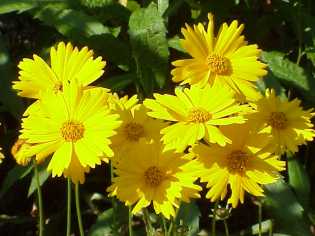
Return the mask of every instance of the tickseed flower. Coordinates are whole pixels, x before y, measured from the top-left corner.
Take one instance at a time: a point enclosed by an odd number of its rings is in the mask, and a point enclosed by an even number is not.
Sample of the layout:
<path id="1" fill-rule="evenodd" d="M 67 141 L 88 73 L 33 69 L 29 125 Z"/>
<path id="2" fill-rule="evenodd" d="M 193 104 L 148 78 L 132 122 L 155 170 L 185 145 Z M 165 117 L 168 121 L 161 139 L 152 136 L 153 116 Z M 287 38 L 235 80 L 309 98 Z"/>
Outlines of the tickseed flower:
<path id="1" fill-rule="evenodd" d="M 248 106 L 237 104 L 233 96 L 233 92 L 222 87 L 211 87 L 208 85 L 203 88 L 195 86 L 183 89 L 177 87 L 175 90 L 175 96 L 171 95 L 167 95 L 154 94 L 155 100 L 151 99 L 146 99 L 143 104 L 151 110 L 148 115 L 159 119 L 176 122 L 161 130 L 163 135 L 162 139 L 165 145 L 165 150 L 174 149 L 181 152 L 187 147 L 204 138 L 211 143 L 217 143 L 222 146 L 232 141 L 220 131 L 220 127 L 236 123 L 244 123 L 245 119 L 239 113 L 244 112 L 248 110 Z"/>
<path id="2" fill-rule="evenodd" d="M 166 125 L 163 121 L 151 118 L 147 114 L 147 109 L 141 104 L 136 104 L 132 105 L 135 95 L 129 99 L 123 102 L 119 100 L 121 103 L 115 111 L 119 114 L 121 119 L 123 123 L 117 130 L 117 134 L 112 137 L 112 146 L 114 150 L 115 155 L 114 159 L 117 161 L 121 158 L 125 157 L 128 158 L 129 149 L 133 148 L 137 148 L 137 144 L 139 143 L 140 139 L 144 139 L 148 142 L 155 141 L 159 142 L 161 138 L 160 132 L 162 128 L 166 127 Z"/>
<path id="3" fill-rule="evenodd" d="M 265 69 L 266 65 L 258 61 L 260 51 L 256 44 L 247 45 L 247 42 L 241 34 L 244 28 L 243 24 L 239 25 L 238 21 L 234 20 L 229 26 L 226 22 L 221 27 L 217 35 L 214 34 L 214 18 L 212 14 L 208 14 L 209 23 L 207 29 L 200 23 L 191 27 L 186 24 L 186 28 L 182 28 L 182 33 L 185 37 L 181 41 L 183 48 L 193 57 L 189 59 L 176 60 L 172 63 L 176 68 L 171 71 L 174 82 L 179 82 L 191 84 L 196 84 L 203 86 L 208 83 L 211 85 L 216 84 L 232 89 L 236 93 L 236 97 L 240 100 L 255 100 L 260 96 L 256 89 L 255 82 L 267 73 Z"/>
<path id="4" fill-rule="evenodd" d="M 134 205 L 132 211 L 133 215 L 152 203 L 154 209 L 157 214 L 161 214 L 168 219 L 175 216 L 175 212 L 174 208 L 179 208 L 179 200 L 188 201 L 193 197 L 199 197 L 200 186 L 194 184 L 194 181 L 197 179 L 190 169 L 195 169 L 195 162 L 191 160 L 191 154 L 174 153 L 170 151 L 164 152 L 161 143 L 156 142 L 148 143 L 143 140 L 138 144 L 142 148 L 130 149 L 128 154 L 128 158 L 125 158 L 115 166 L 115 176 L 113 180 L 113 184 L 106 190 L 110 192 L 110 196 L 116 196 L 121 201 L 130 206 Z"/>
<path id="5" fill-rule="evenodd" d="M 20 70 L 19 73 L 19 80 L 13 82 L 13 88 L 19 91 L 18 95 L 31 98 L 38 98 L 41 91 L 51 91 L 58 92 L 63 90 L 64 83 L 75 79 L 84 86 L 88 85 L 99 78 L 104 72 L 103 68 L 105 67 L 106 63 L 100 56 L 93 60 L 93 51 L 85 47 L 80 50 L 76 47 L 73 47 L 70 42 L 66 45 L 61 41 L 56 48 L 52 46 L 50 53 L 50 66 L 41 58 L 37 55 L 33 55 L 33 59 L 25 58 L 20 62 L 18 66 Z"/>
<path id="6" fill-rule="evenodd" d="M 207 182 L 207 188 L 211 188 L 205 196 L 213 202 L 219 199 L 223 200 L 226 196 L 228 191 L 228 184 L 230 187 L 231 193 L 227 203 L 231 203 L 234 208 L 237 207 L 239 201 L 243 204 L 245 191 L 255 196 L 263 196 L 263 190 L 260 185 L 272 183 L 276 181 L 279 177 L 279 171 L 283 170 L 285 166 L 285 162 L 278 160 L 278 156 L 274 155 L 269 152 L 262 152 L 263 148 L 267 145 L 271 137 L 266 134 L 260 134 L 252 131 L 251 127 L 247 124 L 241 125 L 232 125 L 223 127 L 222 132 L 233 141 L 224 147 L 214 144 L 210 146 L 203 144 L 198 144 L 192 148 L 193 153 L 197 154 L 197 158 L 203 165 L 203 170 L 200 172 L 201 182 Z"/>
<path id="7" fill-rule="evenodd" d="M 111 114 L 106 101 L 108 94 L 101 89 L 83 89 L 75 80 L 68 85 L 66 82 L 62 92 L 58 93 L 51 92 L 42 94 L 37 106 L 30 111 L 27 117 L 22 119 L 22 128 L 20 138 L 25 139 L 27 143 L 31 145 L 28 152 L 32 154 L 36 153 L 36 160 L 39 162 L 51 154 L 53 154 L 48 166 L 48 171 L 52 171 L 52 177 L 63 175 L 69 176 L 74 182 L 84 183 L 84 173 L 97 165 L 101 164 L 101 160 L 108 161 L 107 157 L 113 156 L 113 152 L 109 146 L 110 142 L 109 138 L 115 134 L 114 129 L 119 128 L 120 122 L 117 114 Z M 36 112 L 37 108 L 40 111 Z"/>
<path id="8" fill-rule="evenodd" d="M 276 96 L 275 91 L 267 89 L 264 97 L 263 97 L 254 104 L 256 107 L 256 111 L 248 117 L 262 133 L 267 133 L 272 135 L 272 139 L 269 146 L 271 148 L 275 148 L 275 151 L 280 154 L 286 151 L 297 152 L 298 150 L 298 146 L 314 139 L 315 133 L 311 119 L 315 114 L 312 109 L 307 110 L 303 110 L 300 100 L 296 99 L 289 101 L 286 98 L 282 99 Z"/>

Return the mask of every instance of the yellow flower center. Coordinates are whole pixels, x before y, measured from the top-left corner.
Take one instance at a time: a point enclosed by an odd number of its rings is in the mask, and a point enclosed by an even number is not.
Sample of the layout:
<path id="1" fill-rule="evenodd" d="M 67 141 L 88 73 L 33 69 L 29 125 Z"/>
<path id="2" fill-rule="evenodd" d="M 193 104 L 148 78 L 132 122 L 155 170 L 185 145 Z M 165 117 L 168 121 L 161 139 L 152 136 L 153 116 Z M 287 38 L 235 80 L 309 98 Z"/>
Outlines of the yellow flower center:
<path id="1" fill-rule="evenodd" d="M 164 174 L 159 168 L 155 166 L 151 166 L 145 171 L 144 175 L 145 179 L 145 183 L 150 186 L 152 187 L 156 187 L 160 185 L 164 178 Z"/>
<path id="2" fill-rule="evenodd" d="M 207 64 L 211 72 L 212 72 L 219 75 L 229 75 L 231 72 L 231 64 L 229 59 L 223 56 L 216 54 L 210 54 L 207 58 Z"/>
<path id="3" fill-rule="evenodd" d="M 228 168 L 230 172 L 235 172 L 242 173 L 245 171 L 249 156 L 246 152 L 239 150 L 234 150 L 236 151 L 232 151 L 228 156 Z"/>
<path id="4" fill-rule="evenodd" d="M 129 122 L 131 123 L 127 123 L 124 127 L 124 128 L 125 136 L 126 134 L 128 140 L 133 141 L 138 141 L 139 139 L 139 138 L 143 137 L 145 132 L 144 129 L 143 125 L 140 124 L 135 122 Z"/>
<path id="5" fill-rule="evenodd" d="M 199 108 L 194 108 L 189 112 L 188 119 L 189 122 L 200 123 L 202 123 L 206 122 L 211 119 L 212 115 L 209 112 Z"/>
<path id="6" fill-rule="evenodd" d="M 72 121 L 69 121 L 64 123 L 60 130 L 61 132 L 62 137 L 68 142 L 75 142 L 82 138 L 84 134 L 85 129 L 83 124 L 81 123 L 76 122 Z"/>
<path id="7" fill-rule="evenodd" d="M 288 121 L 285 114 L 282 112 L 272 112 L 269 118 L 268 123 L 272 128 L 279 129 L 285 129 L 287 127 Z"/>

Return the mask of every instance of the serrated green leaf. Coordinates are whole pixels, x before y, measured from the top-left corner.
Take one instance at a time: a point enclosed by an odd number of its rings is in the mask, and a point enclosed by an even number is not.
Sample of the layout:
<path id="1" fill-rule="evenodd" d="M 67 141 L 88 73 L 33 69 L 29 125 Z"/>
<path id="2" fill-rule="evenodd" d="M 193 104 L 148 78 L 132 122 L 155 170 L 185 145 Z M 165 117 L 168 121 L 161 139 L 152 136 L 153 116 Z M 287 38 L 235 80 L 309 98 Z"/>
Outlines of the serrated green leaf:
<path id="1" fill-rule="evenodd" d="M 177 221 L 176 224 L 179 225 L 181 219 L 184 227 L 187 227 L 188 231 L 188 232 L 184 234 L 188 236 L 192 236 L 197 235 L 198 231 L 199 233 L 199 219 L 201 215 L 201 213 L 198 207 L 195 202 L 186 203 L 182 202 L 176 220 Z"/>
<path id="2" fill-rule="evenodd" d="M 305 99 L 312 102 L 314 101 L 315 96 L 312 91 L 315 91 L 315 80 L 309 77 L 305 72 L 303 68 L 292 62 L 288 59 L 286 59 L 283 53 L 275 51 L 270 52 L 262 52 L 262 60 L 268 64 L 270 71 L 275 77 L 279 79 L 280 82 L 289 87 L 298 90 Z"/>
<path id="3" fill-rule="evenodd" d="M 156 4 L 152 3 L 146 8 L 142 8 L 135 11 L 132 14 L 129 21 L 129 28 L 128 32 L 130 36 L 133 57 L 135 60 L 137 68 L 136 70 L 139 81 L 144 90 L 146 95 L 150 95 L 152 92 L 156 82 L 161 89 L 163 87 L 168 76 L 168 58 L 169 56 L 168 45 L 166 37 L 166 29 L 163 18 L 159 13 Z"/>
<path id="4" fill-rule="evenodd" d="M 41 165 L 36 168 L 38 168 L 39 182 L 40 186 L 42 186 L 46 181 L 50 175 L 49 171 L 48 173 L 45 165 Z M 29 197 L 34 193 L 37 188 L 37 181 L 35 173 L 34 173 L 29 187 L 28 194 L 27 196 Z"/>
<path id="5" fill-rule="evenodd" d="M 12 186 L 19 180 L 23 178 L 29 174 L 32 171 L 33 167 L 34 166 L 30 165 L 28 166 L 16 166 L 9 171 L 5 178 L 1 187 L 0 194 L 0 198 L 4 196 L 4 195 L 10 188 Z"/>
<path id="6" fill-rule="evenodd" d="M 287 184 L 282 180 L 280 180 L 275 183 L 271 184 L 265 186 L 266 191 L 265 192 L 266 196 L 265 198 L 264 205 L 269 214 L 275 217 L 276 227 L 279 231 L 283 233 L 287 233 L 291 235 L 297 235 L 310 236 L 309 224 L 308 220 L 304 216 L 304 210 L 302 206 L 298 201 L 295 195 Z"/>
<path id="7" fill-rule="evenodd" d="M 294 190 L 301 205 L 307 210 L 310 204 L 310 182 L 309 178 L 305 169 L 302 165 L 298 160 L 297 158 L 291 155 L 289 156 L 288 157 L 288 167 L 289 183 L 290 185 Z"/>
<path id="8" fill-rule="evenodd" d="M 4 14 L 12 12 L 17 11 L 20 13 L 24 11 L 26 11 L 36 7 L 39 6 L 39 1 L 31 0 L 3 0 L 1 1 L 0 2 L 0 14 Z"/>

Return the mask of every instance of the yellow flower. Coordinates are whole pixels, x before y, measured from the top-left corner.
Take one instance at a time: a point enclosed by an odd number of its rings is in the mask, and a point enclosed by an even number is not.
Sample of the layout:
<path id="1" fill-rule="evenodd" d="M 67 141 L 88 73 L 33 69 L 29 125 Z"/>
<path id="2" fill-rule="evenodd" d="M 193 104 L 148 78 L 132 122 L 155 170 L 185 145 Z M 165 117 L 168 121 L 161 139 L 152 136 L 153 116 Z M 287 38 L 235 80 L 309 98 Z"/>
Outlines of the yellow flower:
<path id="1" fill-rule="evenodd" d="M 192 84 L 196 84 L 203 86 L 208 83 L 211 85 L 216 84 L 226 87 L 235 91 L 237 98 L 243 100 L 255 100 L 259 97 L 259 93 L 257 92 L 255 82 L 267 73 L 265 69 L 266 65 L 257 60 L 260 53 L 257 45 L 247 45 L 247 42 L 241 34 L 244 28 L 243 24 L 239 25 L 235 19 L 229 26 L 225 22 L 221 27 L 217 36 L 214 33 L 214 22 L 212 14 L 208 14 L 209 22 L 206 30 L 201 23 L 192 27 L 186 24 L 186 28 L 181 29 L 184 37 L 181 41 L 183 48 L 193 57 L 189 59 L 177 60 L 172 63 L 176 68 L 171 71 L 174 82 L 179 82 Z"/>
<path id="2" fill-rule="evenodd" d="M 315 137 L 315 133 L 311 119 L 314 115 L 313 110 L 304 110 L 300 105 L 300 100 L 296 99 L 289 101 L 286 99 L 281 99 L 277 97 L 274 90 L 267 89 L 264 97 L 257 101 L 254 105 L 256 108 L 256 112 L 249 116 L 249 120 L 251 120 L 261 132 L 271 134 L 273 138 L 270 143 L 269 148 L 274 148 L 276 152 L 280 154 L 286 151 L 294 152 L 298 151 L 298 145 L 304 144 L 308 141 L 312 141 Z"/>
<path id="3" fill-rule="evenodd" d="M 2 148 L 0 146 L 0 165 L 5 157 L 1 151 L 2 151 Z"/>
<path id="4" fill-rule="evenodd" d="M 55 92 L 62 91 L 64 83 L 75 79 L 85 87 L 100 77 L 104 72 L 103 68 L 105 67 L 106 63 L 100 56 L 93 60 L 93 51 L 85 47 L 80 50 L 76 47 L 73 47 L 70 42 L 66 45 L 61 41 L 56 48 L 52 46 L 50 53 L 50 62 L 51 66 L 47 65 L 45 61 L 37 55 L 33 55 L 33 59 L 25 58 L 20 62 L 18 66 L 20 70 L 19 73 L 19 80 L 13 82 L 13 88 L 19 91 L 18 93 L 20 96 L 32 98 L 38 98 L 41 91 L 51 90 Z"/>
<path id="5" fill-rule="evenodd" d="M 117 114 L 111 114 L 106 101 L 109 95 L 101 89 L 83 89 L 74 81 L 69 84 L 64 83 L 63 91 L 57 94 L 52 92 L 43 94 L 38 102 L 38 105 L 31 110 L 28 117 L 22 119 L 22 128 L 20 138 L 25 139 L 31 146 L 28 151 L 32 155 L 36 154 L 36 160 L 40 161 L 53 153 L 47 169 L 52 171 L 52 176 L 60 176 L 63 174 L 70 177 L 73 182 L 84 182 L 84 172 L 100 164 L 102 160 L 107 161 L 104 156 L 113 157 L 113 152 L 109 146 L 110 142 L 109 138 L 115 134 L 115 130 L 120 124 Z"/>
<path id="6" fill-rule="evenodd" d="M 141 104 L 137 104 L 133 102 L 136 96 L 134 96 L 129 99 L 119 100 L 120 103 L 118 107 L 115 111 L 119 114 L 121 119 L 123 123 L 117 130 L 117 134 L 112 137 L 112 146 L 114 150 L 115 155 L 114 160 L 118 161 L 125 156 L 128 158 L 128 154 L 129 150 L 133 148 L 137 148 L 137 144 L 139 143 L 140 139 L 144 139 L 148 142 L 155 141 L 159 142 L 161 138 L 160 132 L 162 128 L 166 127 L 166 125 L 163 121 L 154 119 L 147 115 L 147 109 Z"/>
<path id="7" fill-rule="evenodd" d="M 168 219 L 175 216 L 175 212 L 174 208 L 179 208 L 178 204 L 180 200 L 189 201 L 191 197 L 199 197 L 198 193 L 201 189 L 199 186 L 194 184 L 196 177 L 189 169 L 194 169 L 195 162 L 190 160 L 192 154 L 183 154 L 171 152 L 164 152 L 161 143 L 154 142 L 148 143 L 142 140 L 138 145 L 142 148 L 131 149 L 127 157 L 117 164 L 115 170 L 116 175 L 113 180 L 113 184 L 107 189 L 111 196 L 115 196 L 129 206 L 134 205 L 132 212 L 134 214 L 138 212 L 152 203 L 155 211 L 157 214 L 161 213 Z"/>
<path id="8" fill-rule="evenodd" d="M 11 153 L 15 160 L 16 160 L 17 164 L 25 166 L 28 165 L 31 160 L 32 156 L 35 155 L 36 152 L 32 154 L 29 152 L 31 147 L 31 145 L 27 143 L 26 142 L 26 141 L 22 139 L 18 139 L 14 144 L 11 149 Z"/>
<path id="9" fill-rule="evenodd" d="M 279 177 L 278 171 L 283 170 L 285 166 L 285 162 L 278 160 L 278 157 L 262 150 L 267 144 L 271 137 L 266 134 L 260 134 L 252 131 L 251 127 L 247 124 L 241 125 L 234 125 L 223 127 L 222 130 L 226 136 L 230 138 L 232 143 L 222 147 L 216 144 L 209 146 L 200 143 L 192 148 L 193 153 L 197 154 L 198 161 L 203 164 L 204 168 L 200 173 L 201 182 L 207 182 L 207 188 L 211 188 L 205 196 L 213 202 L 219 199 L 223 200 L 226 196 L 228 191 L 228 185 L 230 185 L 231 193 L 228 201 L 233 207 L 237 206 L 239 201 L 243 204 L 245 191 L 255 196 L 263 196 L 263 190 L 260 185 L 272 183 L 276 181 Z"/>
<path id="10" fill-rule="evenodd" d="M 176 96 L 171 95 L 167 95 L 154 94 L 155 100 L 151 99 L 146 99 L 143 105 L 152 110 L 147 114 L 155 118 L 176 122 L 160 131 L 163 135 L 162 139 L 165 145 L 165 150 L 174 149 L 181 152 L 187 147 L 194 144 L 195 142 L 204 138 L 211 143 L 217 143 L 222 146 L 232 141 L 220 131 L 220 127 L 236 123 L 244 123 L 245 121 L 242 115 L 238 113 L 248 111 L 248 106 L 240 105 L 236 103 L 232 92 L 222 87 L 213 87 L 207 86 L 202 88 L 193 85 L 190 89 L 175 88 L 175 92 Z"/>

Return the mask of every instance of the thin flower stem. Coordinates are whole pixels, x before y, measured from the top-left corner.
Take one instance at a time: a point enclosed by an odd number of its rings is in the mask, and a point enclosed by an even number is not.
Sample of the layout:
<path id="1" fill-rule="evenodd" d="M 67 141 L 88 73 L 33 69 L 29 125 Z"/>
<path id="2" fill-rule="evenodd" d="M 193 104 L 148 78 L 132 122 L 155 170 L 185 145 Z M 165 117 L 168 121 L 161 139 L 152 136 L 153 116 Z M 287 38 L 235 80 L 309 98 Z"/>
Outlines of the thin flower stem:
<path id="1" fill-rule="evenodd" d="M 177 225 L 176 227 L 176 225 L 178 213 L 181 206 L 181 201 L 179 205 L 179 206 L 175 211 L 175 217 L 173 218 L 171 218 L 171 223 L 170 221 L 169 229 L 167 235 L 170 236 L 172 235 L 174 230 L 176 230 Z"/>
<path id="2" fill-rule="evenodd" d="M 79 228 L 80 236 L 84 236 L 84 232 L 82 223 L 82 219 L 80 206 L 79 195 L 79 185 L 77 182 L 75 185 L 75 201 L 76 209 L 78 224 Z"/>
<path id="3" fill-rule="evenodd" d="M 174 221 L 171 217 L 171 223 L 170 221 L 169 229 L 167 233 L 168 236 L 172 235 L 172 233 L 174 225 Z"/>
<path id="4" fill-rule="evenodd" d="M 38 168 L 36 161 L 34 161 L 34 170 L 35 174 L 36 182 L 38 202 L 39 212 L 39 236 L 43 236 L 44 234 L 44 223 L 43 208 L 42 197 L 42 193 L 40 183 L 39 177 Z"/>
<path id="5" fill-rule="evenodd" d="M 216 234 L 216 214 L 218 206 L 218 203 L 220 202 L 216 201 L 214 207 L 213 211 L 212 226 L 212 232 L 211 236 L 215 236 Z"/>
<path id="6" fill-rule="evenodd" d="M 262 205 L 260 202 L 258 205 L 258 214 L 259 228 L 259 236 L 263 235 L 262 234 Z"/>
<path id="7" fill-rule="evenodd" d="M 71 230 L 71 180 L 68 176 L 67 181 L 67 225 L 66 236 L 70 236 Z"/>
<path id="8" fill-rule="evenodd" d="M 132 220 L 133 216 L 132 218 L 131 206 L 129 206 L 129 213 L 128 222 L 129 236 L 133 236 L 132 224 Z"/>
<path id="9" fill-rule="evenodd" d="M 152 234 L 153 236 L 153 228 L 149 217 L 149 213 L 147 209 L 145 209 L 147 208 L 143 209 L 144 218 L 144 222 L 146 226 L 147 235 L 151 236 Z"/>
<path id="10" fill-rule="evenodd" d="M 273 221 L 271 221 L 271 224 L 269 230 L 269 236 L 272 236 L 273 234 Z"/>
<path id="11" fill-rule="evenodd" d="M 167 236 L 168 235 L 167 226 L 165 219 L 163 216 L 161 216 L 162 218 L 164 233 L 164 235 Z"/>
<path id="12" fill-rule="evenodd" d="M 227 219 L 223 220 L 225 231 L 225 235 L 228 236 L 229 236 L 229 230 L 228 225 L 226 220 Z"/>

